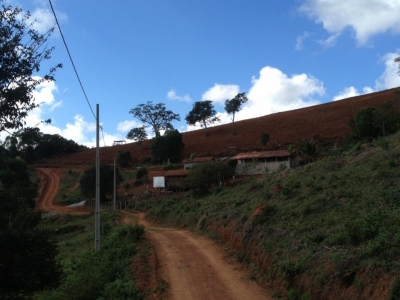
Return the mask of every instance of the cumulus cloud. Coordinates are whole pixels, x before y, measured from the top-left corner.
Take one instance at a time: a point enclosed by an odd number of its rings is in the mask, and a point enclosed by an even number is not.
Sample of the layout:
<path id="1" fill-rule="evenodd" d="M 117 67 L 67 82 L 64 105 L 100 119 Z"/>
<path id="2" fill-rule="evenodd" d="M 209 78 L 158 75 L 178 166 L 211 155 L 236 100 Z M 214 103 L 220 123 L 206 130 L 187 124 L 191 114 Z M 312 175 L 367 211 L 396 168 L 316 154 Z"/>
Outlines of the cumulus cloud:
<path id="1" fill-rule="evenodd" d="M 230 84 L 227 85 L 215 83 L 214 86 L 209 89 L 205 92 L 204 92 L 202 96 L 202 100 L 210 100 L 219 103 L 224 103 L 226 99 L 231 99 L 235 97 L 239 92 L 239 86 Z"/>
<path id="2" fill-rule="evenodd" d="M 167 93 L 167 98 L 171 100 L 175 100 L 187 102 L 191 102 L 192 100 L 188 94 L 181 96 L 176 94 L 175 90 L 173 89 Z"/>
<path id="3" fill-rule="evenodd" d="M 237 114 L 237 119 L 246 119 L 289 110 L 315 105 L 321 103 L 312 97 L 315 95 L 321 96 L 325 94 L 325 90 L 321 81 L 312 76 L 304 74 L 295 74 L 290 77 L 278 69 L 268 66 L 260 70 L 259 77 L 252 77 L 252 86 L 247 95 L 249 100 L 245 105 L 242 111 Z"/>
<path id="4" fill-rule="evenodd" d="M 143 124 L 140 123 L 135 120 L 126 120 L 122 122 L 119 122 L 117 126 L 117 130 L 120 132 L 127 132 L 131 130 L 133 128 L 137 127 L 141 127 Z"/>
<path id="5" fill-rule="evenodd" d="M 353 86 L 347 87 L 334 97 L 333 96 L 333 101 L 339 100 L 363 94 L 371 93 L 377 91 L 394 88 L 400 86 L 400 78 L 398 74 L 398 64 L 393 60 L 400 56 L 400 49 L 396 52 L 392 53 L 388 53 L 383 56 L 381 60 L 384 64 L 385 68 L 383 72 L 375 82 L 374 87 L 365 86 L 362 93 L 359 93 L 357 89 Z"/>
<path id="6" fill-rule="evenodd" d="M 303 74 L 297 74 L 289 76 L 278 69 L 268 66 L 260 70 L 258 77 L 252 77 L 252 86 L 247 94 L 249 101 L 245 103 L 241 111 L 237 112 L 234 120 L 237 121 L 258 117 L 273 113 L 285 111 L 315 105 L 321 103 L 313 97 L 316 95 L 321 96 L 325 94 L 325 90 L 321 81 L 309 75 Z M 224 112 L 218 112 L 217 116 L 221 119 L 221 123 L 217 123 L 211 126 L 229 123 L 232 122 L 231 116 Z M 235 89 L 230 96 L 216 97 L 214 99 L 224 100 L 228 98 L 233 98 L 239 91 L 239 86 L 234 85 Z M 203 95 L 211 91 L 220 91 L 220 85 L 216 85 L 205 93 Z M 197 129 L 201 126 L 189 126 L 185 129 L 188 131 Z"/>
<path id="7" fill-rule="evenodd" d="M 25 120 L 27 126 L 34 127 L 44 119 L 43 115 L 48 111 L 52 111 L 56 107 L 60 106 L 62 103 L 62 101 L 55 102 L 54 93 L 58 92 L 57 88 L 54 81 L 44 81 L 36 87 L 37 88 L 33 91 L 34 103 L 40 105 L 31 111 Z M 38 80 L 41 78 L 36 76 L 35 79 Z"/>
<path id="8" fill-rule="evenodd" d="M 355 37 L 359 44 L 365 44 L 371 36 L 383 33 L 389 31 L 396 33 L 400 33 L 400 2 L 391 0 L 359 0 L 345 1 L 323 0 L 306 0 L 304 4 L 298 9 L 302 12 L 306 14 L 317 23 L 321 23 L 325 30 L 329 32 L 333 37 L 343 32 L 348 27 L 352 28 L 355 33 Z M 373 15 L 373 21 L 371 18 Z"/>
<path id="9" fill-rule="evenodd" d="M 400 57 L 400 49 L 396 51 L 398 52 L 392 53 L 388 53 L 382 57 L 381 61 L 385 63 L 385 69 L 381 76 L 376 80 L 375 85 L 375 89 L 380 90 L 392 88 L 400 86 L 400 78 L 398 73 L 399 69 L 399 65 L 395 62 L 395 58 Z"/>
<path id="10" fill-rule="evenodd" d="M 343 99 L 360 95 L 356 88 L 352 86 L 351 87 L 347 87 L 337 95 L 333 98 L 333 101 L 335 101 Z"/>

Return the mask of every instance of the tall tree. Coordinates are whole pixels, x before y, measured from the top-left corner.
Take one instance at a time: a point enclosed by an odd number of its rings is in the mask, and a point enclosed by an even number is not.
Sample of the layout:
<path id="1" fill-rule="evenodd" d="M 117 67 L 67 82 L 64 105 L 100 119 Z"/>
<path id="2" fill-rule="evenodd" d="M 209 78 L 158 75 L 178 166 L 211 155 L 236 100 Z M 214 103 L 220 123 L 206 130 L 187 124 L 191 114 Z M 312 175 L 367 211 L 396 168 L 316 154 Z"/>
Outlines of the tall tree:
<path id="1" fill-rule="evenodd" d="M 141 147 L 141 143 L 146 140 L 147 140 L 147 136 L 148 137 L 144 126 L 140 127 L 139 127 L 131 129 L 128 133 L 127 136 L 128 139 L 138 142 L 140 149 Z"/>
<path id="2" fill-rule="evenodd" d="M 30 180 L 26 163 L 19 159 L 13 159 L 0 154 L 0 268 L 0 294 L 2 299 L 30 299 L 30 295 L 34 292 L 57 284 L 61 275 L 59 266 L 56 261 L 57 249 L 56 245 L 49 240 L 50 235 L 39 226 L 41 219 L 41 213 L 34 211 L 35 201 L 37 194 L 37 185 Z"/>
<path id="3" fill-rule="evenodd" d="M 245 93 L 240 93 L 235 96 L 235 97 L 231 99 L 227 99 L 225 102 L 225 110 L 228 114 L 232 114 L 232 134 L 236 136 L 236 133 L 234 125 L 235 118 L 235 114 L 241 110 L 243 104 L 247 102 L 249 100 L 248 99 L 245 95 Z"/>
<path id="4" fill-rule="evenodd" d="M 208 127 L 206 126 L 216 122 L 220 122 L 220 118 L 216 116 L 216 112 L 213 107 L 212 101 L 211 100 L 207 100 L 205 101 L 201 101 L 195 102 L 192 109 L 188 114 L 185 119 L 188 125 L 196 125 L 196 123 L 200 123 L 200 126 L 205 128 L 205 136 L 209 136 Z"/>
<path id="5" fill-rule="evenodd" d="M 24 119 L 30 111 L 39 105 L 34 100 L 33 92 L 39 84 L 45 81 L 53 81 L 56 69 L 62 66 L 59 64 L 49 70 L 48 74 L 42 77 L 37 77 L 42 62 L 51 58 L 51 53 L 55 47 L 47 48 L 46 45 L 47 41 L 54 29 L 53 28 L 45 34 L 41 34 L 32 28 L 32 24 L 29 11 L 22 16 L 22 9 L 3 5 L 0 15 L 0 104 L 0 132 L 5 130 L 21 128 L 25 124 Z"/>
<path id="6" fill-rule="evenodd" d="M 182 135 L 176 130 L 165 131 L 167 132 L 163 136 L 157 137 L 151 141 L 150 150 L 151 156 L 154 163 L 158 163 L 160 164 L 169 161 L 172 163 L 179 163 L 182 159 L 182 155 L 184 146 L 185 146 L 182 140 Z"/>
<path id="7" fill-rule="evenodd" d="M 49 241 L 49 236 L 39 225 L 41 218 L 40 212 L 33 211 L 37 194 L 37 186 L 31 182 L 26 165 L 22 160 L 9 158 L 1 150 L 0 157 L 0 293 L 3 299 L 30 299 L 33 293 L 56 284 L 60 278 L 60 270 L 55 258 L 57 254 L 57 249 L 55 244 Z M 34 101 L 33 92 L 38 85 L 46 80 L 52 81 L 55 70 L 62 65 L 51 68 L 48 74 L 41 78 L 37 77 L 42 62 L 50 58 L 53 48 L 46 48 L 45 45 L 52 30 L 43 35 L 33 29 L 29 12 L 23 14 L 21 9 L 3 5 L 0 11 L 0 132 L 21 128 L 24 124 L 24 119 L 31 110 L 39 105 Z M 15 147 L 15 139 L 11 143 Z"/>
<path id="8" fill-rule="evenodd" d="M 106 201 L 106 195 L 111 195 L 113 191 L 114 183 L 114 167 L 107 165 L 100 165 L 100 201 Z M 85 197 L 90 198 L 94 198 L 96 190 L 95 188 L 96 184 L 96 166 L 93 166 L 87 169 L 86 169 L 80 180 L 80 188 L 81 192 Z M 118 184 L 122 181 L 122 177 L 118 168 L 116 170 L 116 183 Z"/>
<path id="9" fill-rule="evenodd" d="M 180 117 L 179 114 L 174 114 L 171 110 L 167 110 L 164 103 L 160 103 L 153 105 L 152 101 L 149 101 L 145 104 L 140 104 L 136 107 L 130 110 L 129 113 L 133 114 L 134 117 L 138 119 L 145 124 L 151 126 L 157 138 L 160 136 L 160 131 L 167 129 L 171 122 L 175 120 L 180 121 Z"/>

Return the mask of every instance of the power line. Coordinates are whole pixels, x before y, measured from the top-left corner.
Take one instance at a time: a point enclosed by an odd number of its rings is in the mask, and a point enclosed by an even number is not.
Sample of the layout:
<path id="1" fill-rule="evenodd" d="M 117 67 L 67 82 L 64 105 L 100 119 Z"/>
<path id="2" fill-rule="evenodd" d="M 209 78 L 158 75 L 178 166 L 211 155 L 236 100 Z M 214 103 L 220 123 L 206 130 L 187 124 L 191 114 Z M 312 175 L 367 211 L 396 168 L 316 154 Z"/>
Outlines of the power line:
<path id="1" fill-rule="evenodd" d="M 50 5 L 54 16 L 58 27 L 64 44 L 66 48 L 68 54 L 74 70 L 80 85 L 86 100 L 93 115 L 96 120 L 96 116 L 91 106 L 89 101 L 82 84 L 80 78 L 78 74 L 70 53 L 64 37 L 60 26 L 51 2 L 51 0 L 49 0 Z"/>
<path id="2" fill-rule="evenodd" d="M 85 91 L 77 71 L 75 65 L 73 61 L 66 42 L 64 37 L 60 26 L 53 7 L 51 0 L 49 0 L 50 6 L 51 8 L 58 27 L 64 44 L 66 49 L 72 65 L 84 95 L 88 105 L 95 119 L 96 121 L 97 119 L 97 118 L 92 108 Z M 102 133 L 104 145 L 106 148 L 106 144 L 105 142 L 103 129 L 104 128 L 100 127 Z"/>
<path id="3" fill-rule="evenodd" d="M 101 131 L 102 133 L 103 139 L 104 147 L 106 147 L 105 138 L 104 139 L 104 134 L 102 126 L 100 126 Z"/>

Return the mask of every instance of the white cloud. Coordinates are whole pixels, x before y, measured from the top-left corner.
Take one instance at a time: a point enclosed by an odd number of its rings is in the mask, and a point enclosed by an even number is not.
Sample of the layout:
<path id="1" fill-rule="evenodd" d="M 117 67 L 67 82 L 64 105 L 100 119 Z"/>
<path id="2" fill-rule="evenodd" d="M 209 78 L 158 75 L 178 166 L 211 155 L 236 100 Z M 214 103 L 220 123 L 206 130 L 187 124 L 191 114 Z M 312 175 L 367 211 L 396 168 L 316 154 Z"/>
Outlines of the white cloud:
<path id="1" fill-rule="evenodd" d="M 187 94 L 183 96 L 177 95 L 174 89 L 172 89 L 167 93 L 167 97 L 168 99 L 182 101 L 187 102 L 191 102 L 192 100 L 188 94 Z"/>
<path id="2" fill-rule="evenodd" d="M 306 0 L 304 4 L 298 9 L 305 13 L 318 23 L 321 23 L 325 30 L 334 35 L 342 33 L 348 26 L 354 30 L 356 39 L 360 44 L 365 44 L 371 36 L 383 33 L 389 31 L 396 33 L 400 33 L 400 1 L 396 0 L 356 0 L 348 1 L 326 0 Z"/>
<path id="3" fill-rule="evenodd" d="M 36 8 L 31 14 L 31 19 L 28 21 L 30 21 L 34 20 L 33 29 L 37 30 L 38 32 L 42 34 L 48 32 L 51 28 L 55 26 L 56 22 L 52 13 L 50 10 L 40 8 Z"/>
<path id="4" fill-rule="evenodd" d="M 319 43 L 325 47 L 332 47 L 336 42 L 340 35 L 339 33 L 335 34 L 334 34 L 329 37 L 328 38 L 324 40 L 320 40 Z"/>
<path id="5" fill-rule="evenodd" d="M 29 115 L 25 118 L 26 126 L 30 127 L 34 127 L 44 119 L 43 115 L 48 111 L 52 111 L 56 107 L 61 105 L 62 101 L 55 102 L 54 93 L 58 92 L 57 88 L 54 81 L 45 81 L 36 87 L 37 88 L 33 91 L 34 103 L 41 105 L 29 112 Z M 38 80 L 41 78 L 36 76 L 35 79 Z"/>
<path id="6" fill-rule="evenodd" d="M 319 104 L 320 102 L 312 97 L 316 94 L 321 96 L 325 94 L 325 90 L 321 81 L 311 76 L 304 74 L 297 74 L 290 77 L 285 74 L 278 69 L 267 66 L 261 70 L 258 78 L 252 77 L 252 86 L 247 95 L 249 100 L 245 105 L 242 111 L 237 114 L 237 120 L 252 118 L 265 115 Z"/>
<path id="7" fill-rule="evenodd" d="M 117 126 L 117 130 L 120 132 L 127 132 L 131 130 L 131 129 L 136 127 L 140 127 L 144 124 L 139 123 L 135 120 L 124 120 L 126 121 L 119 122 Z"/>
<path id="8" fill-rule="evenodd" d="M 347 87 L 337 95 L 334 97 L 332 101 L 335 101 L 352 97 L 360 95 L 356 88 L 352 86 L 351 87 Z"/>
<path id="9" fill-rule="evenodd" d="M 378 79 L 375 82 L 374 88 L 367 86 L 364 87 L 362 93 L 359 93 L 357 89 L 353 86 L 347 87 L 332 99 L 334 101 L 364 94 L 372 93 L 373 92 L 388 89 L 394 88 L 400 86 L 400 78 L 398 73 L 399 65 L 393 60 L 400 56 L 400 50 L 396 50 L 398 51 L 393 53 L 388 53 L 382 57 L 381 62 L 384 62 L 385 65 L 385 69 Z"/>
<path id="10" fill-rule="evenodd" d="M 400 78 L 398 73 L 399 69 L 399 64 L 397 64 L 394 60 L 395 58 L 400 57 L 400 50 L 396 50 L 398 51 L 395 53 L 388 53 L 380 60 L 383 61 L 385 65 L 385 69 L 381 76 L 376 80 L 375 84 L 375 88 L 378 90 L 388 89 L 400 86 Z"/>
<path id="11" fill-rule="evenodd" d="M 243 109 L 236 114 L 235 121 L 258 117 L 277 112 L 279 112 L 315 105 L 321 103 L 312 97 L 315 95 L 321 96 L 325 94 L 325 90 L 321 81 L 311 76 L 304 74 L 300 74 L 288 76 L 278 69 L 266 65 L 259 73 L 259 77 L 252 77 L 252 86 L 247 94 L 249 101 L 243 105 Z M 224 112 L 220 112 L 216 115 L 221 119 L 221 123 L 216 123 L 213 126 L 232 122 L 231 116 Z M 232 98 L 239 92 L 239 86 L 231 85 L 236 87 L 235 92 L 229 96 L 217 97 L 220 99 Z M 208 92 L 222 90 L 219 85 L 215 85 L 212 89 L 208 90 L 203 96 Z M 189 131 L 202 128 L 199 126 L 187 126 L 186 130 Z"/>
<path id="12" fill-rule="evenodd" d="M 219 84 L 215 83 L 214 86 L 209 89 L 205 92 L 204 92 L 202 96 L 202 100 L 210 100 L 216 102 L 223 103 L 226 101 L 225 100 L 234 98 L 239 92 L 239 86 L 237 85 L 227 85 Z"/>
<path id="13" fill-rule="evenodd" d="M 303 46 L 303 44 L 304 40 L 305 40 L 309 37 L 310 37 L 311 34 L 309 32 L 305 31 L 304 33 L 296 38 L 296 41 L 295 50 L 302 50 Z"/>

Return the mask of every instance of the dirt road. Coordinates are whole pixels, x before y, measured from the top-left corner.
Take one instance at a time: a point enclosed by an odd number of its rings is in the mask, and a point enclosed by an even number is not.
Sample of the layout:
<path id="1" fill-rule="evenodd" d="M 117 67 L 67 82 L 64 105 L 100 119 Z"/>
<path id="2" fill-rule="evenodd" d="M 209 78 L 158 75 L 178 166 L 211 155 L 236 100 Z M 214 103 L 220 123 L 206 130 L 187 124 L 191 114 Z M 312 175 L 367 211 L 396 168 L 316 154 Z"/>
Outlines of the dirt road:
<path id="1" fill-rule="evenodd" d="M 146 238 L 154 245 L 160 266 L 160 271 L 163 279 L 170 284 L 170 295 L 172 300 L 197 300 L 214 299 L 223 300 L 228 299 L 237 300 L 266 299 L 272 299 L 256 283 L 249 278 L 250 273 L 244 270 L 240 264 L 232 261 L 228 261 L 224 254 L 224 249 L 210 240 L 204 237 L 196 235 L 186 230 L 179 230 L 162 228 L 153 226 L 145 220 L 144 214 L 140 214 L 138 222 L 146 227 Z M 125 214 L 134 217 L 134 214 L 125 211 Z"/>
<path id="2" fill-rule="evenodd" d="M 38 174 L 40 178 L 40 185 L 39 194 L 37 198 L 36 205 L 36 209 L 46 212 L 68 213 L 75 214 L 83 214 L 88 213 L 87 207 L 70 207 L 56 204 L 54 201 L 55 198 L 59 189 L 60 179 L 60 168 L 37 168 Z"/>
<path id="3" fill-rule="evenodd" d="M 188 231 L 162 228 L 153 226 L 145 220 L 144 214 L 136 214 L 122 210 L 123 214 L 133 222 L 135 220 L 146 227 L 146 237 L 155 249 L 160 269 L 156 270 L 170 286 L 170 300 L 209 300 L 213 299 L 224 300 L 234 300 L 271 299 L 255 282 L 249 279 L 250 273 L 243 270 L 241 265 L 232 261 L 227 261 L 223 249 L 212 241 L 204 237 L 198 236 Z M 61 171 L 56 168 L 38 168 L 41 181 L 41 186 L 37 203 L 37 208 L 47 212 L 54 211 L 60 213 L 71 213 L 75 214 L 85 213 L 84 208 L 76 207 L 68 207 L 55 204 L 53 201 L 58 191 Z"/>

